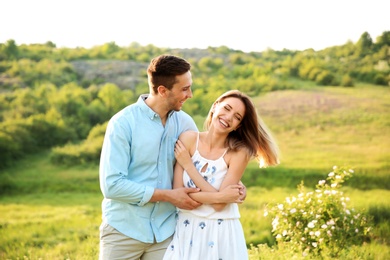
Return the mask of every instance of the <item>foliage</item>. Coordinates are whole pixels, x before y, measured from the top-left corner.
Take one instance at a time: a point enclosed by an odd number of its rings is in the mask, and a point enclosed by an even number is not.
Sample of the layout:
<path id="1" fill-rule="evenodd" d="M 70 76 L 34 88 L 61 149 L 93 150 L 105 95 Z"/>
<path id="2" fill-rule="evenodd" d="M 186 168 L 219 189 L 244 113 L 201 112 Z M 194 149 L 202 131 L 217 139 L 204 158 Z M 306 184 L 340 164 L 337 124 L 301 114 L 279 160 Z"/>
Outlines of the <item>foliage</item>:
<path id="1" fill-rule="evenodd" d="M 99 234 L 98 228 L 101 221 L 101 213 L 100 209 L 102 196 L 99 188 L 97 164 L 88 164 L 80 166 L 62 166 L 50 164 L 50 153 L 46 152 L 27 157 L 5 170 L 0 175 L 0 235 L 0 259 L 96 259 L 98 252 Z M 267 189 L 266 184 L 248 188 L 246 201 L 240 205 L 241 221 L 251 259 L 303 259 L 302 256 L 279 244 L 275 245 L 274 238 L 271 233 L 272 226 L 270 221 L 263 217 L 264 211 L 267 204 L 282 200 L 294 192 L 296 185 L 285 183 L 283 187 Z M 363 191 L 354 188 L 344 187 L 347 191 L 353 205 L 358 209 L 369 208 L 368 212 L 374 216 L 375 226 L 373 227 L 374 239 L 362 246 L 350 247 L 341 252 L 339 259 L 373 259 L 385 259 L 390 249 L 387 245 L 390 236 L 389 221 L 390 206 L 389 201 L 381 199 L 390 196 L 390 190 L 382 189 L 375 189 Z M 279 182 L 287 172 L 280 174 L 274 173 L 267 176 L 270 182 Z M 104 126 L 91 131 L 90 136 L 100 136 Z M 310 176 L 312 183 L 316 183 L 318 176 Z M 257 252 L 251 251 L 251 244 L 258 248 Z M 302 176 L 296 176 L 297 182 Z M 257 167 L 258 171 L 264 170 Z"/>
<path id="2" fill-rule="evenodd" d="M 0 124 L 12 125 L 23 129 L 24 136 L 20 138 L 8 130 L 0 135 L 0 141 L 16 143 L 14 144 L 0 144 L 0 154 L 5 154 L 5 162 L 0 164 L 0 168 L 6 167 L 10 161 L 41 148 L 58 147 L 67 143 L 69 152 L 71 143 L 77 151 L 77 144 L 83 143 L 89 132 L 95 125 L 103 123 L 119 110 L 136 101 L 138 95 L 148 92 L 146 68 L 151 58 L 162 53 L 169 53 L 181 56 L 191 62 L 193 75 L 193 97 L 186 102 L 185 111 L 193 116 L 205 116 L 211 104 L 218 95 L 233 88 L 243 91 L 254 98 L 268 93 L 293 90 L 311 88 L 314 92 L 316 86 L 341 86 L 358 88 L 363 81 L 377 85 L 388 86 L 390 81 L 389 31 L 385 31 L 375 42 L 368 33 L 364 32 L 357 43 L 349 42 L 343 45 L 330 47 L 319 51 L 308 49 L 304 51 L 276 51 L 269 49 L 263 52 L 246 53 L 223 46 L 216 48 L 210 47 L 206 49 L 175 49 L 159 48 L 152 45 L 142 46 L 134 42 L 126 47 L 121 47 L 112 42 L 90 48 L 57 48 L 56 44 L 50 41 L 43 44 L 19 45 L 12 39 L 0 45 Z M 299 134 L 308 124 L 323 129 L 328 122 L 318 122 L 316 118 L 304 121 L 297 120 L 298 126 L 285 124 L 284 128 Z M 334 108 L 339 104 L 328 103 L 320 108 L 325 113 Z M 287 114 L 291 111 L 282 110 L 290 102 L 284 102 L 278 111 Z M 295 111 L 300 111 L 306 104 L 296 104 Z M 28 149 L 20 151 L 25 145 L 29 145 Z M 373 89 L 379 86 L 369 85 Z M 28 143 L 19 143 L 23 139 Z M 319 98 L 313 100 L 323 102 Z"/>
<path id="3" fill-rule="evenodd" d="M 251 244 L 248 250 L 249 260 L 289 260 L 293 259 L 298 260 L 316 259 L 321 260 L 332 260 L 337 258 L 328 256 L 324 256 L 318 257 L 310 255 L 311 256 L 304 256 L 291 251 L 288 247 L 278 246 L 274 246 L 270 247 L 265 244 L 260 244 L 256 246 L 252 245 Z M 387 259 L 390 252 L 390 248 L 388 247 L 377 244 L 366 244 L 363 246 L 352 246 L 348 248 L 344 248 L 340 253 L 340 256 L 336 259 L 351 260 L 370 260 Z"/>
<path id="4" fill-rule="evenodd" d="M 69 166 L 76 165 L 80 165 L 93 163 L 97 163 L 100 158 L 100 154 L 107 122 L 106 123 L 97 125 L 93 128 L 91 130 L 86 140 L 85 140 L 80 144 L 67 144 L 64 146 L 58 147 L 54 147 L 50 156 L 52 162 L 56 164 L 68 165 Z"/>
<path id="5" fill-rule="evenodd" d="M 369 236 L 371 227 L 370 219 L 360 212 L 347 206 L 350 199 L 344 195 L 340 189 L 343 182 L 352 176 L 353 170 L 340 167 L 334 166 L 333 171 L 328 174 L 327 180 L 320 180 L 316 186 L 316 190 L 307 192 L 302 184 L 298 187 L 299 192 L 298 196 L 287 197 L 284 203 L 271 206 L 265 214 L 269 214 L 273 219 L 272 224 L 273 228 L 272 231 L 276 238 L 279 244 L 303 255 L 338 257 L 343 249 L 355 245 L 360 245 L 369 240 Z"/>

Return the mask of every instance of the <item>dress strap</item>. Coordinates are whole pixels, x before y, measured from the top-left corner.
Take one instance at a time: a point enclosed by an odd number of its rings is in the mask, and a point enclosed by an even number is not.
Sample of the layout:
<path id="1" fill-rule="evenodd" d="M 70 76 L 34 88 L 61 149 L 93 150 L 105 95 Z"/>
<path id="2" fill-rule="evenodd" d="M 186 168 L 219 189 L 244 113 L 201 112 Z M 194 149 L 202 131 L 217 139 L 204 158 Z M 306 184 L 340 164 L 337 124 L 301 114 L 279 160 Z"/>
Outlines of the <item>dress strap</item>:
<path id="1" fill-rule="evenodd" d="M 227 152 L 228 150 L 228 148 L 227 148 L 222 155 L 221 157 L 222 159 Z"/>

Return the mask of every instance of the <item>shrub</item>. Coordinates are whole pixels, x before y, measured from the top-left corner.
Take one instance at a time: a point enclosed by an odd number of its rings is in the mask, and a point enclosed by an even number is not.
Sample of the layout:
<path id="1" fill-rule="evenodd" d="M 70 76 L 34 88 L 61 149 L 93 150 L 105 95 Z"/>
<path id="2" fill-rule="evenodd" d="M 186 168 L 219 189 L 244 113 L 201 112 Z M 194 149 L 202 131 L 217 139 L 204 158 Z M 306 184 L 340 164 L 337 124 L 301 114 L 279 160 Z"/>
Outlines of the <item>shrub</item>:
<path id="1" fill-rule="evenodd" d="M 284 203 L 268 206 L 264 214 L 272 217 L 272 232 L 279 246 L 287 247 L 294 252 L 299 252 L 304 256 L 308 255 L 326 257 L 337 257 L 347 247 L 355 245 L 360 245 L 369 239 L 371 219 L 354 209 L 347 206 L 349 198 L 344 196 L 340 189 L 343 182 L 352 176 L 353 170 L 348 170 L 334 166 L 333 171 L 328 174 L 327 180 L 320 180 L 316 186 L 315 191 L 306 191 L 302 182 L 298 187 L 299 193 L 297 197 L 287 197 Z"/>

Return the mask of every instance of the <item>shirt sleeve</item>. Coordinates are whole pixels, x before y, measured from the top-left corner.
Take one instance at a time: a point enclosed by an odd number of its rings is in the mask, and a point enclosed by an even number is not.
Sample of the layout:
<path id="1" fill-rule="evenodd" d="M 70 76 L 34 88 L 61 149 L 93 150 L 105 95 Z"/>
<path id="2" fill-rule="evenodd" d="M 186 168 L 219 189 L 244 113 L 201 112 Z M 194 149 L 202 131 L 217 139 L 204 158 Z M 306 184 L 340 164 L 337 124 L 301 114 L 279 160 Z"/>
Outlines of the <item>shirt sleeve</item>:
<path id="1" fill-rule="evenodd" d="M 100 177 L 100 186 L 104 197 L 108 199 L 112 199 L 132 204 L 136 204 L 142 206 L 150 200 L 154 192 L 154 188 L 133 181 L 127 178 L 128 172 L 128 167 L 130 160 L 131 132 L 128 125 L 121 123 L 120 120 L 110 120 L 107 127 L 102 148 L 99 173 Z"/>
<path id="2" fill-rule="evenodd" d="M 190 130 L 198 132 L 199 131 L 194 121 L 191 116 L 184 112 L 185 111 L 180 111 L 181 115 L 181 119 L 178 121 L 181 122 L 181 132 L 184 132 Z"/>

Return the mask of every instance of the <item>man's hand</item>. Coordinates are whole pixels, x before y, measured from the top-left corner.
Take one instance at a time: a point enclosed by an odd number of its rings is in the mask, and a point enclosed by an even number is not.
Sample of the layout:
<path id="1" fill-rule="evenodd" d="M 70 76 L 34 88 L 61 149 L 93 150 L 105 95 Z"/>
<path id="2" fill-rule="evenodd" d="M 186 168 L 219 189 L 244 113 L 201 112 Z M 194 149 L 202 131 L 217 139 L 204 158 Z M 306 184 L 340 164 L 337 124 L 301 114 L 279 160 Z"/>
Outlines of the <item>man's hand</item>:
<path id="1" fill-rule="evenodd" d="M 170 190 L 169 194 L 169 198 L 168 201 L 177 207 L 183 209 L 190 210 L 194 209 L 198 207 L 202 204 L 192 199 L 188 194 L 191 193 L 195 193 L 200 191 L 200 189 L 196 188 L 186 188 L 182 187 L 184 188 L 179 188 L 171 190 Z"/>
<path id="2" fill-rule="evenodd" d="M 241 198 L 241 191 L 242 185 L 230 185 L 219 191 L 219 195 L 221 195 L 221 202 L 219 203 L 241 203 L 243 202 Z"/>
<path id="3" fill-rule="evenodd" d="M 240 199 L 242 203 L 246 198 L 247 194 L 247 192 L 246 187 L 240 180 L 239 185 L 241 186 L 240 189 Z"/>

